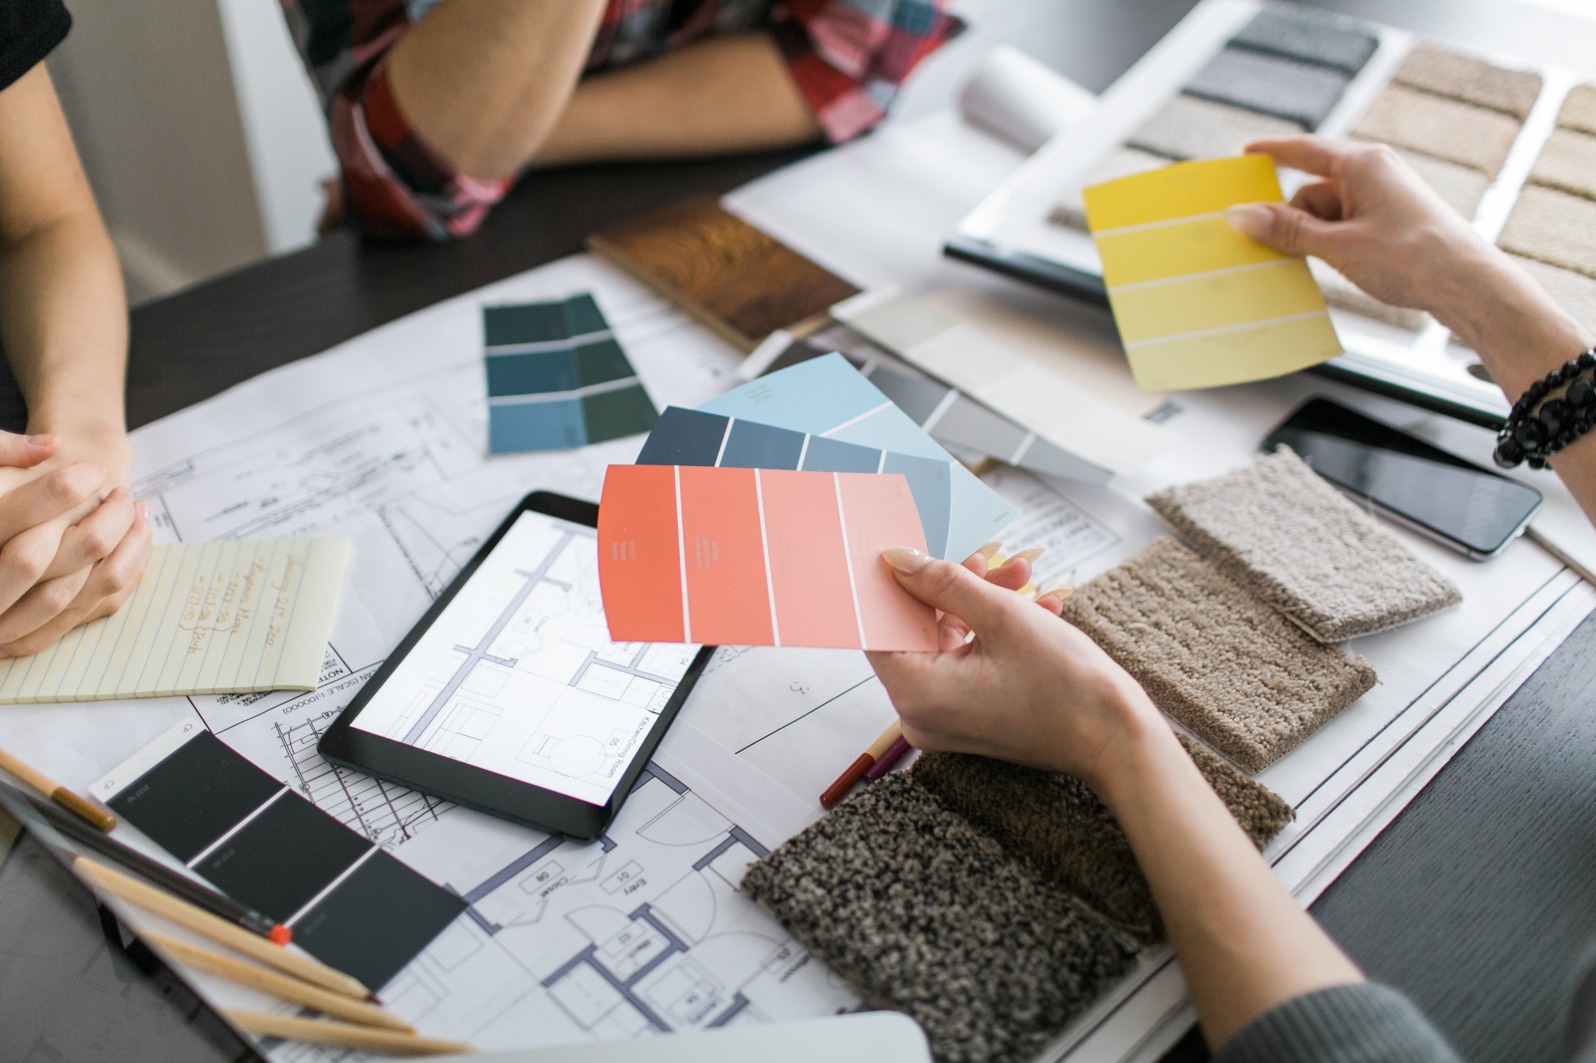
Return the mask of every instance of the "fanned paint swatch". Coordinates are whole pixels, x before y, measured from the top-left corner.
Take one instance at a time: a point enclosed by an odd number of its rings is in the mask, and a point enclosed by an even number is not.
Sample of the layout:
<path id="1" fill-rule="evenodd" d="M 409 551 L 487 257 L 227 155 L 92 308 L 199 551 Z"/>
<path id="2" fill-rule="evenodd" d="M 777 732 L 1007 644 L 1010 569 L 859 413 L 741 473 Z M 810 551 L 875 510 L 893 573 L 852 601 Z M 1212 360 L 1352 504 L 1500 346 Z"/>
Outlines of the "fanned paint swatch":
<path id="1" fill-rule="evenodd" d="M 581 294 L 562 301 L 484 307 L 483 315 L 489 418 L 489 450 L 496 454 L 576 447 L 648 431 L 658 415 L 631 364 L 591 295 Z"/>
<path id="2" fill-rule="evenodd" d="M 868 447 L 737 418 L 677 407 L 666 407 L 638 457 L 638 465 L 677 465 L 861 473 L 899 473 L 907 480 L 927 542 L 946 542 L 950 511 L 950 466 L 947 462 Z"/>
<path id="3" fill-rule="evenodd" d="M 939 557 L 961 560 L 998 534 L 1017 515 L 1014 509 L 939 445 L 908 415 L 838 354 L 831 353 L 758 378 L 699 406 L 701 410 L 869 447 L 948 462 L 950 471 L 950 518 L 946 542 L 927 541 L 928 552 Z"/>
<path id="4" fill-rule="evenodd" d="M 613 641 L 792 646 L 930 651 L 936 648 L 936 613 L 904 592 L 878 557 L 889 546 L 925 547 L 908 482 L 900 475 L 654 465 L 614 466 L 607 471 L 598 519 L 599 573 L 605 612 Z"/>
<path id="5" fill-rule="evenodd" d="M 1283 255 L 1239 233 L 1225 221 L 1221 212 L 1230 205 L 1283 199 L 1272 160 L 1260 154 L 1174 165 L 1087 188 L 1083 193 L 1090 227 L 1100 256 L 1111 308 L 1138 385 L 1159 391 L 1221 386 L 1279 376 L 1315 365 L 1342 353 L 1324 301 L 1304 259 Z"/>
<path id="6" fill-rule="evenodd" d="M 275 689 L 314 690 L 320 676 L 350 544 L 340 538 L 237 540 L 163 545 L 152 548 L 141 583 L 117 613 L 72 630 L 54 645 L 34 655 L 0 661 L 0 704 L 48 703 L 181 695 L 234 693 Z"/>
<path id="7" fill-rule="evenodd" d="M 226 895 L 292 928 L 295 945 L 373 988 L 381 988 L 467 907 L 463 899 L 422 877 L 362 835 L 354 832 L 217 739 L 197 716 L 191 716 L 93 786 L 95 795 L 194 873 Z"/>

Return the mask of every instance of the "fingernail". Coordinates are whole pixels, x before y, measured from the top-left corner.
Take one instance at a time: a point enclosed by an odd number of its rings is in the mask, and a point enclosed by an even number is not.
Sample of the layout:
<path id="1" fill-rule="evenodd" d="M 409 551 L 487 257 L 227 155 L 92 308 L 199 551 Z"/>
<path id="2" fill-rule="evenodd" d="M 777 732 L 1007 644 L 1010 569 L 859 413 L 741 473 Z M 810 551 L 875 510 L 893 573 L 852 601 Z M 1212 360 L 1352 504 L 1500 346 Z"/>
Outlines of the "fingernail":
<path id="1" fill-rule="evenodd" d="M 47 447 L 55 443 L 58 437 L 54 434 L 38 434 L 27 436 L 26 442 L 32 446 L 41 447 Z"/>
<path id="2" fill-rule="evenodd" d="M 890 547 L 882 551 L 880 556 L 891 568 L 905 575 L 911 575 L 917 572 L 927 564 L 930 559 L 920 550 L 909 547 Z"/>
<path id="3" fill-rule="evenodd" d="M 989 560 L 998 552 L 1002 544 L 998 541 L 990 541 L 979 548 L 975 553 Z"/>
<path id="4" fill-rule="evenodd" d="M 136 511 L 139 517 L 147 519 L 149 514 L 149 504 L 144 501 L 137 501 L 135 504 Z"/>
<path id="5" fill-rule="evenodd" d="M 1223 211 L 1224 220 L 1233 228 L 1245 235 L 1261 242 L 1271 229 L 1271 214 L 1268 209 L 1257 204 L 1242 204 L 1225 207 Z"/>
<path id="6" fill-rule="evenodd" d="M 1045 547 L 1035 547 L 1020 551 L 1010 557 L 1010 561 L 1015 559 L 1022 558 L 1033 564 L 1045 553 Z"/>
<path id="7" fill-rule="evenodd" d="M 1059 581 L 1048 587 L 1041 592 L 1040 597 L 1052 596 L 1062 601 L 1072 595 L 1074 588 L 1064 581 Z"/>

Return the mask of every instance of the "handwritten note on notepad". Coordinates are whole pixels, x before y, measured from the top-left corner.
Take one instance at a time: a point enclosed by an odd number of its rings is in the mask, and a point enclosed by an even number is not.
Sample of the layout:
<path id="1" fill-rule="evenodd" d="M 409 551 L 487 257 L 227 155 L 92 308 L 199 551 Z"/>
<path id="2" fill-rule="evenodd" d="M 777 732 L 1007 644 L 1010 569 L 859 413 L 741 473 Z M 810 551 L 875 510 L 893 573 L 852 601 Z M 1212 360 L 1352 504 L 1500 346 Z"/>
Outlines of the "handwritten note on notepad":
<path id="1" fill-rule="evenodd" d="M 1280 254 L 1235 231 L 1223 218 L 1222 209 L 1235 204 L 1283 199 L 1272 160 L 1263 154 L 1183 163 L 1086 188 L 1083 193 L 1090 227 L 1101 259 L 1110 303 L 1137 384 L 1147 390 L 1168 391 L 1219 386 L 1274 377 L 1306 368 L 1342 353 L 1321 294 L 1303 259 Z"/>
<path id="2" fill-rule="evenodd" d="M 72 630 L 55 645 L 35 655 L 0 662 L 0 704 L 62 702 L 285 689 L 314 690 L 320 674 L 338 592 L 351 547 L 345 539 L 307 538 L 226 541 L 156 546 L 151 550 L 142 581 L 118 613 Z"/>

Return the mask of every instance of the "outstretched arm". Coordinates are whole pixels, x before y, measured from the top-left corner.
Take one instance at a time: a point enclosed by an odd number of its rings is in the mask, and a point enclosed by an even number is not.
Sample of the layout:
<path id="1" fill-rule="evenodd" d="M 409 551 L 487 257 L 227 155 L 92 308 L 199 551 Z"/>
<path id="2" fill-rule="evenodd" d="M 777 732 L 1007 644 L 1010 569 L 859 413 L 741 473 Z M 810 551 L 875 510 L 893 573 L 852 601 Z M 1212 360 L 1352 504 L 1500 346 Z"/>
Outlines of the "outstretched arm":
<path id="1" fill-rule="evenodd" d="M 1320 179 L 1301 188 L 1289 204 L 1252 204 L 1227 211 L 1233 225 L 1253 238 L 1287 253 L 1319 256 L 1377 298 L 1396 305 L 1426 310 L 1473 348 L 1510 402 L 1516 401 L 1529 386 L 1596 343 L 1591 326 L 1575 320 L 1501 250 L 1483 240 L 1457 212 L 1442 202 L 1389 147 L 1309 136 L 1255 140 L 1247 151 L 1271 154 L 1279 164 L 1315 175 Z M 1557 455 L 1551 462 L 1589 517 L 1596 520 L 1596 443 L 1582 439 Z"/>

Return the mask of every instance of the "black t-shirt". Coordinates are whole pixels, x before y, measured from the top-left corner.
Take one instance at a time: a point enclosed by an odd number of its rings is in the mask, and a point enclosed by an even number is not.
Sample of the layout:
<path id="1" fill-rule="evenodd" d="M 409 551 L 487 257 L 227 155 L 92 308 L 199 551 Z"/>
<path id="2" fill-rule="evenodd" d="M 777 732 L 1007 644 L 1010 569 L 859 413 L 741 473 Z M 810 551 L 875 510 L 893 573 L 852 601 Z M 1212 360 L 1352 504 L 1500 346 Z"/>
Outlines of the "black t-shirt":
<path id="1" fill-rule="evenodd" d="M 7 88 L 41 61 L 65 38 L 71 25 L 71 17 L 61 0 L 0 0 L 0 90 Z"/>

